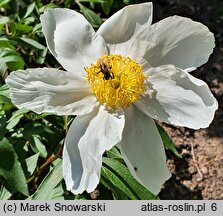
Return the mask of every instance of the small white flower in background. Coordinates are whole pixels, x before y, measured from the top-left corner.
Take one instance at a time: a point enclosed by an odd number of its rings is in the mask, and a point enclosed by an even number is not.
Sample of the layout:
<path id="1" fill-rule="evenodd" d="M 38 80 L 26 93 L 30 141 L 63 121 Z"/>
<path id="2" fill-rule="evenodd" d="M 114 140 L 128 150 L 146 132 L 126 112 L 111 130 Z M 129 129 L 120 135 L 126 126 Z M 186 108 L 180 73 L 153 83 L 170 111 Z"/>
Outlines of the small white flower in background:
<path id="1" fill-rule="evenodd" d="M 66 71 L 48 68 L 41 68 L 22 70 L 11 73 L 6 80 L 7 84 L 11 87 L 11 100 L 19 108 L 25 107 L 37 113 L 50 112 L 60 115 L 77 115 L 69 129 L 65 142 L 63 153 L 63 173 L 67 188 L 75 194 L 82 193 L 83 191 L 92 192 L 99 183 L 103 153 L 119 143 L 123 157 L 133 176 L 153 193 L 157 194 L 160 190 L 162 184 L 171 176 L 166 164 L 166 159 L 164 149 L 160 135 L 152 118 L 171 124 L 197 129 L 207 127 L 211 122 L 218 106 L 206 83 L 194 77 L 188 73 L 206 62 L 213 51 L 214 43 L 214 37 L 207 27 L 190 19 L 177 16 L 172 16 L 152 25 L 152 3 L 144 3 L 125 7 L 116 13 L 103 23 L 96 33 L 92 27 L 82 15 L 69 9 L 49 9 L 41 17 L 41 22 L 48 47 L 51 52 Z"/>

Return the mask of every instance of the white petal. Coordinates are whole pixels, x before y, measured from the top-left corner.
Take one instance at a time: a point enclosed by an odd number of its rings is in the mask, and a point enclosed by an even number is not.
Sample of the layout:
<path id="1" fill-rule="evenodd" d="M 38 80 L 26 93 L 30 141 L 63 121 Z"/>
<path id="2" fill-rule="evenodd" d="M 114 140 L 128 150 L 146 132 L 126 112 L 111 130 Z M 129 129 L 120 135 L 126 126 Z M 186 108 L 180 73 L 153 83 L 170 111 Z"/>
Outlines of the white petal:
<path id="1" fill-rule="evenodd" d="M 85 133 L 90 121 L 96 116 L 98 110 L 94 110 L 94 111 L 88 114 L 80 116 L 77 116 L 73 121 L 68 131 L 67 135 L 65 139 L 65 143 L 63 151 L 63 174 L 66 184 L 67 190 L 71 190 L 75 191 L 78 189 L 81 179 L 83 171 L 83 167 L 82 164 L 79 150 L 78 145 L 80 139 L 84 134 Z"/>
<path id="2" fill-rule="evenodd" d="M 13 72 L 7 77 L 6 82 L 11 88 L 11 98 L 13 103 L 19 108 L 23 107 L 31 110 L 37 113 L 47 112 L 51 112 L 60 115 L 80 115 L 91 112 L 95 106 L 99 106 L 96 97 L 91 94 L 91 91 L 86 79 L 87 78 L 81 78 L 73 73 L 62 71 L 56 69 L 40 68 L 33 69 L 21 70 Z"/>
<path id="3" fill-rule="evenodd" d="M 71 127 L 67 136 L 66 141 L 64 153 L 64 177 L 67 185 L 67 189 L 72 191 L 75 194 L 81 193 L 86 190 L 87 192 L 91 192 L 95 189 L 99 182 L 100 176 L 100 171 L 102 163 L 102 155 L 106 149 L 108 150 L 121 140 L 123 128 L 124 128 L 124 115 L 117 116 L 108 112 L 101 106 L 98 113 L 88 114 L 88 116 L 80 116 L 76 117 Z"/>
<path id="4" fill-rule="evenodd" d="M 124 159 L 132 174 L 138 181 L 155 194 L 158 194 L 160 190 L 163 183 L 171 176 L 166 164 L 166 158 L 164 148 L 162 141 L 155 124 L 152 119 L 147 116 L 140 111 L 136 107 L 132 106 L 126 110 L 125 114 L 125 126 L 123 132 L 123 137 L 121 143 L 121 151 Z"/>
<path id="5" fill-rule="evenodd" d="M 94 30 L 87 20 L 80 14 L 72 10 L 66 9 L 57 8 L 55 9 L 50 9 L 44 12 L 40 19 L 42 24 L 43 32 L 46 38 L 47 45 L 51 52 L 66 70 L 74 72 L 81 75 L 81 76 L 85 76 L 86 74 L 84 70 L 84 67 L 88 66 L 92 63 L 96 63 L 94 62 L 107 51 L 106 46 L 102 37 L 94 32 Z"/>
<path id="6" fill-rule="evenodd" d="M 162 20 L 159 22 L 151 26 L 151 28 L 143 32 L 140 36 L 141 40 L 149 41 L 153 46 L 149 46 L 143 57 L 147 62 L 149 66 L 156 67 L 166 64 L 172 64 L 182 69 L 187 69 L 188 72 L 207 62 L 210 55 L 213 51 L 215 45 L 214 38 L 213 34 L 209 31 L 207 27 L 200 23 L 187 18 L 177 16 L 173 16 Z"/>
<path id="7" fill-rule="evenodd" d="M 166 65 L 156 68 L 152 68 L 148 71 L 146 75 L 149 76 L 147 86 L 148 89 L 136 103 L 137 107 L 150 116 L 161 121 L 172 124 L 180 126 L 184 126 L 195 129 L 203 128 L 208 127 L 212 120 L 213 120 L 214 114 L 218 106 L 217 102 L 211 93 L 206 83 L 201 80 L 195 78 L 189 74 L 181 70 L 176 68 L 172 65 Z"/>
<path id="8" fill-rule="evenodd" d="M 104 22 L 98 30 L 97 33 L 101 34 L 103 37 L 110 50 L 110 53 L 114 53 L 118 54 L 127 55 L 133 58 L 136 51 L 131 49 L 131 45 L 132 41 L 136 39 L 137 35 L 145 29 L 150 27 L 152 20 L 152 3 L 143 3 L 141 4 L 131 5 L 127 6 L 120 10 Z M 139 53 L 139 47 L 137 47 Z"/>

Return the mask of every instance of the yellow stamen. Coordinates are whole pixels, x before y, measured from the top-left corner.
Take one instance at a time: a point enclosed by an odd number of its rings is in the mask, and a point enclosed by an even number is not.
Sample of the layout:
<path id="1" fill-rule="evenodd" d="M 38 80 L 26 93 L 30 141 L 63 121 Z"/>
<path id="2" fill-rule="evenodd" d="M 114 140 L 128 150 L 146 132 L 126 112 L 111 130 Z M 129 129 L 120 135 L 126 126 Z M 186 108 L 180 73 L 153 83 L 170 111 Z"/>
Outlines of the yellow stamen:
<path id="1" fill-rule="evenodd" d="M 141 65 L 134 60 L 128 57 L 124 57 L 120 55 L 115 54 L 113 55 L 105 55 L 98 59 L 96 63 L 91 65 L 90 67 L 86 67 L 85 70 L 87 73 L 87 78 L 90 85 L 93 93 L 98 99 L 100 103 L 114 109 L 118 109 L 128 107 L 131 103 L 135 102 L 141 93 L 145 91 L 144 79 L 146 78 L 143 74 Z"/>

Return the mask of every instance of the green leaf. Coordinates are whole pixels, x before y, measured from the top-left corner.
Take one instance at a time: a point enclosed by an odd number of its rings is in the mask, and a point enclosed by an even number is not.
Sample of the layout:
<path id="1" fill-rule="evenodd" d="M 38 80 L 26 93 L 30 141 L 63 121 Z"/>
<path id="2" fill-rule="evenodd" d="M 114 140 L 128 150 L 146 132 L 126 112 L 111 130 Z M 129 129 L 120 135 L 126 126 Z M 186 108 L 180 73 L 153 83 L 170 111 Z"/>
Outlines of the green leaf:
<path id="1" fill-rule="evenodd" d="M 43 6 L 39 8 L 39 13 L 42 13 L 46 10 L 52 8 L 57 8 L 58 6 L 58 5 L 51 3 L 44 5 Z"/>
<path id="2" fill-rule="evenodd" d="M 27 196 L 28 196 L 28 188 L 26 183 L 26 179 L 21 165 L 19 161 L 16 153 L 13 147 L 6 138 L 2 138 L 4 139 L 0 142 L 0 159 L 1 157 L 0 164 L 0 176 L 4 179 L 3 181 L 3 185 L 7 187 L 8 190 L 12 193 L 19 192 Z"/>
<path id="3" fill-rule="evenodd" d="M 24 115 L 24 114 L 28 112 L 30 110 L 28 110 L 24 108 L 20 109 L 14 112 L 11 117 L 8 121 L 9 122 L 7 126 L 8 131 L 9 130 L 13 128 L 18 124 L 20 120 Z"/>
<path id="4" fill-rule="evenodd" d="M 31 14 L 35 7 L 36 3 L 35 2 L 31 3 L 29 6 L 28 4 L 27 10 L 23 18 L 25 18 L 29 16 Z"/>
<path id="5" fill-rule="evenodd" d="M 45 60 L 48 50 L 47 46 L 45 49 L 41 50 L 39 56 L 35 59 L 36 61 L 36 63 L 43 64 Z"/>
<path id="6" fill-rule="evenodd" d="M 23 58 L 22 60 L 21 56 L 17 55 L 8 55 L 10 56 L 6 56 L 2 58 L 0 58 L 0 63 L 5 62 L 3 63 L 14 62 L 23 62 L 24 65 Z"/>
<path id="7" fill-rule="evenodd" d="M 54 189 L 54 194 L 53 192 L 52 200 L 64 200 L 64 195 L 63 197 L 64 191 L 62 183 L 62 180 Z"/>
<path id="8" fill-rule="evenodd" d="M 20 38 L 20 40 L 24 42 L 28 45 L 29 45 L 34 48 L 39 49 L 45 49 L 45 46 L 44 46 L 35 40 L 28 38 Z"/>
<path id="9" fill-rule="evenodd" d="M 25 160 L 26 162 L 28 174 L 27 172 L 27 178 L 31 176 L 35 170 L 37 166 L 37 162 L 39 157 L 39 153 L 36 154 L 31 156 Z"/>
<path id="10" fill-rule="evenodd" d="M 131 174 L 128 168 L 123 164 L 114 159 L 110 158 L 103 158 L 102 175 L 103 177 L 107 179 L 114 185 L 122 191 L 131 199 L 140 199 L 144 200 L 157 199 L 157 197 L 148 190 L 137 181 L 135 179 Z"/>
<path id="11" fill-rule="evenodd" d="M 108 15 L 113 4 L 113 0 L 105 0 L 103 4 L 102 2 L 102 8 L 105 14 Z"/>
<path id="12" fill-rule="evenodd" d="M 32 32 L 33 28 L 31 26 L 24 24 L 18 23 L 17 22 L 15 27 L 17 28 L 15 29 L 24 33 L 27 33 Z"/>
<path id="13" fill-rule="evenodd" d="M 176 148 L 168 134 L 166 132 L 160 125 L 156 124 L 157 127 L 161 137 L 164 144 L 164 147 L 174 153 L 177 157 L 182 158 L 182 157 L 178 152 Z"/>
<path id="14" fill-rule="evenodd" d="M 132 0 L 123 0 L 124 3 L 128 5 L 128 4 L 132 3 Z"/>
<path id="15" fill-rule="evenodd" d="M 53 117 L 55 117 L 54 114 L 50 113 L 41 113 L 43 114 L 39 114 L 33 115 L 32 119 L 33 121 L 45 118 L 45 117 L 53 115 Z"/>
<path id="16" fill-rule="evenodd" d="M 41 32 L 41 27 L 42 27 L 41 23 L 39 23 L 35 25 L 33 29 L 33 32 Z"/>
<path id="17" fill-rule="evenodd" d="M 14 49 L 15 51 L 15 48 L 10 42 L 7 38 L 0 38 L 0 47 L 9 48 L 10 49 Z"/>
<path id="18" fill-rule="evenodd" d="M 25 38 L 21 37 L 20 38 L 16 37 L 12 37 L 14 38 L 9 38 L 9 40 L 17 44 L 17 45 L 24 46 L 34 49 L 45 49 L 45 46 L 44 46 L 35 40 L 29 38 Z"/>
<path id="19" fill-rule="evenodd" d="M 0 89 L 0 93 L 1 93 L 9 98 L 10 98 L 10 94 L 9 91 L 10 87 L 6 84 L 5 84 L 1 86 Z"/>
<path id="20" fill-rule="evenodd" d="M 0 191 L 0 200 L 8 200 L 11 196 L 12 194 L 3 186 L 1 186 Z"/>
<path id="21" fill-rule="evenodd" d="M 121 163 L 123 160 L 122 155 L 121 154 L 117 147 L 118 146 L 114 146 L 113 148 L 108 151 L 106 151 L 107 156 L 110 158 L 112 158 L 120 161 Z"/>
<path id="22" fill-rule="evenodd" d="M 35 18 L 33 17 L 26 17 L 28 18 L 24 18 L 22 21 L 22 23 L 26 24 L 27 25 L 33 25 L 31 24 L 35 22 Z"/>
<path id="23" fill-rule="evenodd" d="M 36 153 L 41 152 L 40 156 L 45 158 L 46 155 L 48 155 L 48 151 L 51 152 L 53 147 L 55 149 L 58 145 L 63 137 L 63 130 L 61 131 L 57 129 L 55 129 L 51 124 L 51 128 L 50 125 L 45 121 L 41 121 L 33 122 L 31 121 L 24 125 L 24 129 L 22 133 L 25 139 L 28 140 L 33 151 Z M 32 114 L 31 112 L 30 115 Z"/>
<path id="24" fill-rule="evenodd" d="M 3 16 L 1 16 L 0 19 L 0 24 L 4 24 L 11 21 L 9 17 Z"/>
<path id="25" fill-rule="evenodd" d="M 123 180 L 123 179 L 116 175 L 116 173 L 107 168 L 108 167 L 103 166 L 101 171 L 101 175 L 105 178 L 107 179 L 114 185 L 125 193 L 129 198 L 133 200 L 137 200 L 138 198 L 132 191 L 129 187 Z"/>
<path id="26" fill-rule="evenodd" d="M 25 64 L 23 59 L 20 55 L 20 54 L 15 51 L 15 50 L 4 48 L 6 49 L 1 49 L 0 52 L 0 65 L 3 64 L 7 64 L 11 71 L 12 70 L 23 69 L 24 65 Z"/>
<path id="27" fill-rule="evenodd" d="M 64 3 L 66 8 L 68 8 L 72 6 L 75 2 L 75 0 L 65 0 Z"/>
<path id="28" fill-rule="evenodd" d="M 0 87 L 0 104 L 4 103 L 11 104 L 12 104 L 10 98 L 10 92 L 9 88 L 6 84 Z"/>
<path id="29" fill-rule="evenodd" d="M 1 7 L 9 3 L 11 0 L 1 0 L 0 4 L 0 8 Z"/>
<path id="30" fill-rule="evenodd" d="M 58 194 L 58 187 L 57 189 L 58 184 L 62 181 L 63 178 L 62 173 L 62 160 L 60 159 L 56 159 L 60 161 L 59 162 L 49 173 L 44 179 L 40 185 L 37 189 L 35 193 L 30 197 L 27 199 L 36 200 L 50 200 L 61 195 Z M 61 194 L 61 192 L 63 191 L 59 190 Z"/>
<path id="31" fill-rule="evenodd" d="M 34 152 L 39 153 L 40 153 L 40 156 L 44 158 L 46 158 L 48 153 L 47 152 L 45 145 L 43 144 L 38 136 L 39 135 L 32 135 L 32 138 L 34 139 L 30 140 L 30 142 L 31 146 Z"/>
<path id="32" fill-rule="evenodd" d="M 106 187 L 111 190 L 112 194 L 114 200 L 128 200 L 128 196 L 127 196 L 118 188 L 110 182 L 108 178 L 104 177 L 105 176 L 103 172 L 102 173 L 100 180 L 101 185 L 102 184 Z M 100 194 L 100 197 L 104 195 L 103 193 L 101 196 Z"/>
<path id="33" fill-rule="evenodd" d="M 91 24 L 94 27 L 98 28 L 103 22 L 101 18 L 93 11 L 83 6 L 82 5 L 81 10 L 82 13 Z"/>

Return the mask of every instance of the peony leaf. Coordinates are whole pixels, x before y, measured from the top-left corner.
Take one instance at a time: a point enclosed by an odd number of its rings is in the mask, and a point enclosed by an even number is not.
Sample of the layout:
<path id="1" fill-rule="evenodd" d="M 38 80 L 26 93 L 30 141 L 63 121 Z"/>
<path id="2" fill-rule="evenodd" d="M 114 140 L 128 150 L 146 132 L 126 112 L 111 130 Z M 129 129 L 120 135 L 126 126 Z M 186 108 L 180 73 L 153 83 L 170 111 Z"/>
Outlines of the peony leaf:
<path id="1" fill-rule="evenodd" d="M 31 4 L 27 6 L 27 10 L 23 18 L 25 18 L 29 16 L 33 11 L 35 7 L 36 3 L 35 2 L 31 3 Z"/>
<path id="2" fill-rule="evenodd" d="M 103 22 L 101 18 L 93 11 L 83 6 L 82 5 L 81 10 L 82 14 L 84 15 L 86 19 L 90 22 L 92 26 L 98 28 Z"/>
<path id="3" fill-rule="evenodd" d="M 0 191 L 0 200 L 8 200 L 11 196 L 12 194 L 3 186 L 1 186 Z"/>
<path id="4" fill-rule="evenodd" d="M 38 159 L 39 157 L 39 153 L 36 154 L 31 156 L 24 161 L 26 161 L 27 171 L 28 172 L 27 175 L 28 177 L 32 175 L 36 168 Z"/>
<path id="5" fill-rule="evenodd" d="M 157 124 L 156 126 L 157 126 L 159 132 L 163 142 L 165 148 L 169 150 L 174 153 L 177 157 L 182 158 L 182 157 L 178 152 L 176 148 L 171 139 L 167 133 L 161 126 Z"/>
<path id="6" fill-rule="evenodd" d="M 19 37 L 21 38 L 17 37 L 12 37 L 14 38 L 9 38 L 9 40 L 13 43 L 17 45 L 19 45 L 33 49 L 37 49 L 41 50 L 45 49 L 45 46 L 44 46 L 37 41 L 33 39 L 29 38 Z"/>
<path id="7" fill-rule="evenodd" d="M 58 188 L 59 183 L 61 182 L 63 178 L 62 173 L 62 160 L 57 158 L 58 162 L 52 169 L 49 173 L 44 179 L 34 194 L 30 197 L 27 199 L 36 200 L 50 200 L 54 198 L 62 196 L 63 191 L 60 187 Z M 62 194 L 58 195 L 60 194 L 58 192 L 62 193 Z"/>
<path id="8" fill-rule="evenodd" d="M 4 186 L 12 193 L 19 192 L 27 196 L 28 196 L 28 188 L 26 183 L 26 179 L 21 165 L 18 159 L 18 157 L 11 143 L 5 138 L 3 138 L 0 142 L 0 158 L 1 156 L 0 165 L 0 176 L 2 177 L 3 181 L 2 181 Z"/>
<path id="9" fill-rule="evenodd" d="M 102 175 L 102 176 L 108 180 L 119 189 L 127 196 L 131 199 L 139 199 L 146 200 L 157 199 L 157 196 L 156 196 L 138 182 L 135 179 L 131 174 L 129 170 L 125 165 L 114 159 L 110 158 L 103 158 Z"/>
<path id="10" fill-rule="evenodd" d="M 32 148 L 34 152 L 39 153 L 40 153 L 40 156 L 44 158 L 46 158 L 48 153 L 47 152 L 45 145 L 43 144 L 40 137 L 36 135 L 32 135 L 31 140 L 30 138 L 30 143 Z"/>
<path id="11" fill-rule="evenodd" d="M 113 4 L 113 0 L 105 0 L 102 4 L 102 8 L 105 14 L 108 15 Z"/>
<path id="12" fill-rule="evenodd" d="M 14 112 L 9 120 L 8 119 L 8 124 L 6 128 L 9 130 L 13 128 L 18 124 L 20 120 L 24 115 L 24 114 L 28 112 L 30 110 L 28 110 L 24 108 L 23 108 L 21 109 L 20 109 Z"/>

